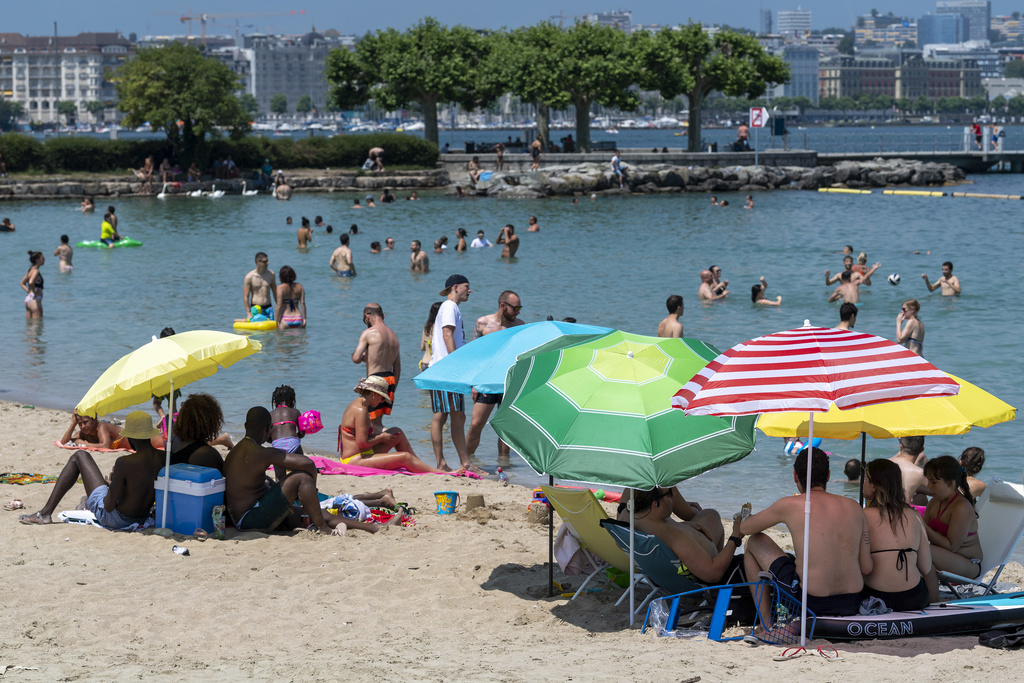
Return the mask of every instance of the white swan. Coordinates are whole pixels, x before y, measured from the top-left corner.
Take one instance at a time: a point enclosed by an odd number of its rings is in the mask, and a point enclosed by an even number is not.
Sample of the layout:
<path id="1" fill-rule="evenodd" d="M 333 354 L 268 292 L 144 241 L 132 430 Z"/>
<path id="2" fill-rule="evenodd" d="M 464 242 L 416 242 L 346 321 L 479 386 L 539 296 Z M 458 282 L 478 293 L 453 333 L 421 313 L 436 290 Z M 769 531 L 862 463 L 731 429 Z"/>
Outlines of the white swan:
<path id="1" fill-rule="evenodd" d="M 189 197 L 197 198 L 202 197 L 204 193 L 202 189 L 201 188 L 189 193 L 188 194 Z"/>
<path id="2" fill-rule="evenodd" d="M 208 197 L 216 199 L 216 198 L 220 198 L 225 195 L 225 191 L 216 189 L 215 183 L 212 187 L 212 192 L 208 193 Z"/>
<path id="3" fill-rule="evenodd" d="M 242 180 L 242 196 L 255 196 L 258 194 L 258 190 L 256 189 L 249 191 L 246 188 L 246 181 Z"/>
<path id="4" fill-rule="evenodd" d="M 157 196 L 157 198 L 161 199 L 165 199 L 169 196 L 166 192 L 166 187 L 167 187 L 169 183 L 164 183 L 162 187 L 161 191 Z"/>

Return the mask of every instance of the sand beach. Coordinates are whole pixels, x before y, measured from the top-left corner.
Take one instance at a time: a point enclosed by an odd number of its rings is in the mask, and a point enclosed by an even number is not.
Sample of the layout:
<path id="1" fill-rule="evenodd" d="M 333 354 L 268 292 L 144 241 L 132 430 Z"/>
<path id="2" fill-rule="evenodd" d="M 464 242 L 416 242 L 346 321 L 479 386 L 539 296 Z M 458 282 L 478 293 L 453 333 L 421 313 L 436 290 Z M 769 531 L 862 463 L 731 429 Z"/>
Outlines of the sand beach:
<path id="1" fill-rule="evenodd" d="M 394 475 L 376 477 L 323 476 L 319 490 L 332 494 L 393 489 L 397 498 L 417 508 L 416 527 L 372 535 L 351 530 L 341 538 L 308 534 L 233 533 L 224 541 L 116 532 L 68 524 L 35 527 L 18 524 L 18 512 L 0 511 L 4 551 L 0 563 L 6 597 L 0 615 L 0 665 L 40 668 L 7 671 L 4 680 L 220 680 L 475 681 L 566 680 L 693 681 L 759 680 L 782 676 L 805 680 L 936 681 L 1014 679 L 1021 654 L 980 647 L 975 636 L 835 643 L 844 659 L 835 663 L 816 656 L 785 662 L 772 661 L 781 647 L 655 637 L 628 626 L 627 609 L 613 606 L 620 593 L 606 586 L 575 601 L 546 595 L 547 526 L 527 522 L 528 488 L 451 477 Z M 63 412 L 0 402 L 0 472 L 58 473 L 70 453 L 52 445 L 67 420 Z M 441 488 L 484 495 L 487 509 L 437 516 L 432 492 Z M 50 484 L 0 485 L 0 499 L 22 498 L 28 511 L 38 509 L 52 488 Z M 1014 563 L 1002 574 L 1005 581 L 1024 584 L 1024 566 Z M 76 488 L 57 509 L 72 509 L 82 494 Z M 99 453 L 96 460 L 105 471 L 118 454 Z M 171 553 L 175 544 L 190 548 L 188 558 Z"/>

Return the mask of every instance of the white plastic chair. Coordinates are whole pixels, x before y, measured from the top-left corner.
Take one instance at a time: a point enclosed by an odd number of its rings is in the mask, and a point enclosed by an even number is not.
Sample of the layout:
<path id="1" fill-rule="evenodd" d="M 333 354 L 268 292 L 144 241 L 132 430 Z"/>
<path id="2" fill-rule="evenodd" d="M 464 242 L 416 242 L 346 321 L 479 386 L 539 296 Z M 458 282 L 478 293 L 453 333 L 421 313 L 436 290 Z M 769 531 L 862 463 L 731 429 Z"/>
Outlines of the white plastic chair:
<path id="1" fill-rule="evenodd" d="M 937 572 L 940 582 L 962 597 L 959 592 L 952 584 L 967 584 L 984 588 L 983 596 L 992 592 L 1000 574 L 1024 533 L 1024 486 L 995 479 L 988 483 L 986 490 L 979 499 L 977 507 L 982 507 L 978 514 L 978 533 L 983 553 L 980 576 L 973 579 L 942 571 Z M 996 571 L 988 581 L 984 579 L 991 570 Z"/>

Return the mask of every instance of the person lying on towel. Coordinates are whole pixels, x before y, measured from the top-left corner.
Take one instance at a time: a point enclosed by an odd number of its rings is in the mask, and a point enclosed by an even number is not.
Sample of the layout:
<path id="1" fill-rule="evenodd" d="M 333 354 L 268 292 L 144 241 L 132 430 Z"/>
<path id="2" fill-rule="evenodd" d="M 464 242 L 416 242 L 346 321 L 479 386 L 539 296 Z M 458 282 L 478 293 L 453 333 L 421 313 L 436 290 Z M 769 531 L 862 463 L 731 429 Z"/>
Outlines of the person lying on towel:
<path id="1" fill-rule="evenodd" d="M 108 422 L 102 422 L 93 417 L 77 414 L 77 411 L 72 411 L 72 422 L 60 440 L 60 444 L 78 443 L 92 448 L 111 449 L 128 448 L 127 440 L 120 439 L 121 428 Z M 73 436 L 76 427 L 79 433 Z"/>
<path id="2" fill-rule="evenodd" d="M 720 583 L 729 572 L 735 552 L 742 544 L 742 536 L 738 528 L 738 522 L 734 524 L 731 536 L 725 540 L 723 527 L 718 511 L 711 509 L 704 510 L 694 504 L 687 503 L 675 488 L 656 488 L 650 491 L 631 491 L 634 501 L 634 524 L 640 531 L 655 536 L 669 547 L 682 563 L 680 573 L 699 582 L 710 584 Z M 629 513 L 625 506 L 620 504 L 619 521 L 629 521 Z M 677 510 L 684 521 L 672 520 L 673 510 Z M 624 499 L 629 498 L 624 491 Z"/>

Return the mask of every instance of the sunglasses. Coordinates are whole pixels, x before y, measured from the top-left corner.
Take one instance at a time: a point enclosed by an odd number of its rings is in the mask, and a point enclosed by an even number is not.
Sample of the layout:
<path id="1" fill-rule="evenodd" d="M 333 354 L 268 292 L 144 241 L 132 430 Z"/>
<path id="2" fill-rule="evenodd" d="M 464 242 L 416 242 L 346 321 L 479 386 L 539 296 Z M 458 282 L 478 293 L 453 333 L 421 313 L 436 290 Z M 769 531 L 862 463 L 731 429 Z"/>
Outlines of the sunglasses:
<path id="1" fill-rule="evenodd" d="M 512 306 L 506 302 L 502 302 L 502 305 L 508 306 L 510 308 L 516 313 L 520 312 L 522 309 L 522 305 L 516 306 Z"/>

